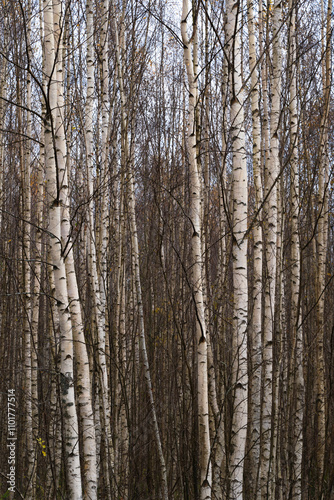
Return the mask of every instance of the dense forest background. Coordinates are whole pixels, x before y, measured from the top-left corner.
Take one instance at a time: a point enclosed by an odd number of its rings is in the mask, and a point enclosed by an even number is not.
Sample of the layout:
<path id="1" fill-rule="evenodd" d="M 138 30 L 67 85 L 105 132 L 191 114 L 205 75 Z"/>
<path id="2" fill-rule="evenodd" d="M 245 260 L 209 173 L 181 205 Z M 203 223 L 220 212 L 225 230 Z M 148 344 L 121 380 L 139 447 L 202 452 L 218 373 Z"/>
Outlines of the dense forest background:
<path id="1" fill-rule="evenodd" d="M 334 203 L 333 190 L 332 0 L 197 0 L 189 1 L 113 0 L 2 0 L 0 8 L 0 427 L 0 498 L 50 499 L 327 500 L 334 499 Z M 9 488 L 9 431 L 15 429 L 14 494 Z"/>

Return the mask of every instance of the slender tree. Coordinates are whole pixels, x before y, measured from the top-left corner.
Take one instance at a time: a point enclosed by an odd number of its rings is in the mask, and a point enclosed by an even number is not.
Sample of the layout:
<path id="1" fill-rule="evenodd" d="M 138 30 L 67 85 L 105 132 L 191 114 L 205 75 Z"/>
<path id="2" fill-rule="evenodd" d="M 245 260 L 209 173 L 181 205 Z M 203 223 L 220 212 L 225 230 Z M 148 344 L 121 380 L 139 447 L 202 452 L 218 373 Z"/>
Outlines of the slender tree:
<path id="1" fill-rule="evenodd" d="M 55 285 L 55 298 L 59 315 L 60 335 L 60 381 L 64 423 L 64 434 L 66 446 L 67 482 L 69 493 L 72 499 L 82 499 L 82 490 L 78 435 L 78 420 L 75 402 L 74 388 L 73 337 L 71 319 L 68 307 L 69 303 L 64 256 L 62 247 L 61 232 L 62 227 L 61 218 L 62 204 L 61 191 L 64 186 L 63 181 L 66 172 L 64 158 L 64 147 L 65 138 L 61 135 L 61 131 L 56 129 L 57 117 L 57 111 L 59 104 L 59 92 L 62 93 L 61 84 L 59 86 L 55 72 L 57 60 L 56 59 L 57 46 L 54 34 L 54 23 L 58 21 L 54 19 L 54 7 L 51 1 L 46 0 L 43 4 L 44 16 L 44 43 L 45 71 L 47 83 L 45 126 L 45 152 L 47 191 L 49 214 L 48 230 L 50 237 L 50 254 L 54 271 Z"/>
<path id="2" fill-rule="evenodd" d="M 181 24 L 181 31 L 184 48 L 184 62 L 186 67 L 189 90 L 187 144 L 189 159 L 190 199 L 191 247 L 192 256 L 191 285 L 195 311 L 196 321 L 198 396 L 199 444 L 200 460 L 200 496 L 202 500 L 211 498 L 212 476 L 211 470 L 209 418 L 208 385 L 208 374 L 207 329 L 205 321 L 203 294 L 203 281 L 201 227 L 201 185 L 196 153 L 195 111 L 198 97 L 197 82 L 197 71 L 195 59 L 195 51 L 192 55 L 192 48 L 197 29 L 196 20 L 193 24 L 193 33 L 189 39 L 187 32 L 187 22 L 190 12 L 187 0 L 183 0 Z"/>

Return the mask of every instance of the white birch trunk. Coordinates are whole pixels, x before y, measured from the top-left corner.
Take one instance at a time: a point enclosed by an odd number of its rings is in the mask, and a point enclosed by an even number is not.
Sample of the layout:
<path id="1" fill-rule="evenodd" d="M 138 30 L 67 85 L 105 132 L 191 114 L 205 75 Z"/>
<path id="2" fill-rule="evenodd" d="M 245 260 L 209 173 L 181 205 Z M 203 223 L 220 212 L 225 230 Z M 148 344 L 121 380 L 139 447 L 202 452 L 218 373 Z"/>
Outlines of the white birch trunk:
<path id="1" fill-rule="evenodd" d="M 77 393 L 82 435 L 84 468 L 83 472 L 84 488 L 84 499 L 93 500 L 97 498 L 96 446 L 95 430 L 92 406 L 92 394 L 88 356 L 85 342 L 82 315 L 77 280 L 75 271 L 70 222 L 68 188 L 68 177 L 67 156 L 64 125 L 63 110 L 65 109 L 63 95 L 63 76 L 62 60 L 59 60 L 56 66 L 58 103 L 57 101 L 56 128 L 57 132 L 56 139 L 58 162 L 62 164 L 63 168 L 59 170 L 62 176 L 62 184 L 60 192 L 60 199 L 62 208 L 61 229 L 62 244 L 65 252 L 65 260 L 68 294 L 73 334 L 75 357 L 77 372 Z M 61 19 L 60 2 L 54 1 L 54 22 L 56 39 L 60 37 L 61 29 L 60 23 Z M 59 38 L 59 54 L 62 54 L 62 40 Z"/>
<path id="2" fill-rule="evenodd" d="M 108 375 L 107 371 L 106 354 L 105 323 L 105 307 L 101 301 L 100 286 L 98 274 L 97 259 L 97 245 L 94 222 L 94 214 L 95 210 L 94 203 L 93 168 L 93 120 L 94 98 L 94 41 L 93 18 L 93 4 L 92 0 L 88 0 L 86 5 L 87 21 L 87 84 L 85 138 L 86 138 L 86 158 L 88 185 L 89 205 L 89 226 L 90 230 L 89 249 L 89 263 L 91 283 L 93 295 L 94 314 L 96 319 L 97 339 L 98 376 L 100 391 L 99 397 L 100 407 L 100 415 L 102 427 L 102 434 L 105 442 L 106 458 L 103 465 L 106 469 L 106 477 L 105 477 L 108 499 L 111 494 L 111 472 L 114 467 L 114 456 L 111 439 L 111 423 L 110 396 Z"/>
<path id="3" fill-rule="evenodd" d="M 209 421 L 208 376 L 208 346 L 203 296 L 203 289 L 201 235 L 201 193 L 200 178 L 196 156 L 196 143 L 195 112 L 197 89 L 196 69 L 192 57 L 192 50 L 193 40 L 196 30 L 196 24 L 193 28 L 194 32 L 191 40 L 187 36 L 187 20 L 189 12 L 188 0 L 183 0 L 183 5 L 181 23 L 182 40 L 184 45 L 184 60 L 187 72 L 189 91 L 189 113 L 187 137 L 187 142 L 189 158 L 190 178 L 190 221 L 192 225 L 191 250 L 192 263 L 190 280 L 192 289 L 196 318 L 197 358 L 198 374 L 198 406 L 200 465 L 200 500 L 211 499 L 212 478 L 211 451 Z"/>
<path id="4" fill-rule="evenodd" d="M 247 1 L 248 16 L 249 48 L 249 67 L 251 74 L 251 99 L 253 154 L 253 176 L 255 191 L 255 213 L 257 218 L 254 222 L 253 234 L 254 242 L 254 267 L 253 304 L 250 321 L 251 343 L 251 348 L 249 392 L 249 436 L 248 440 L 249 446 L 249 465 L 250 475 L 248 484 L 251 489 L 250 498 L 256 498 L 258 489 L 260 454 L 260 424 L 261 402 L 261 345 L 262 323 L 262 274 L 263 252 L 262 243 L 263 239 L 261 221 L 262 215 L 259 211 L 262 203 L 263 197 L 261 170 L 261 132 L 259 102 L 259 89 L 256 48 L 254 9 L 252 0 Z"/>
<path id="5" fill-rule="evenodd" d="M 323 80 L 323 97 L 324 107 L 321 120 L 320 129 L 320 136 L 319 159 L 320 164 L 318 198 L 318 208 L 317 259 L 318 263 L 317 284 L 318 307 L 317 316 L 318 328 L 316 354 L 316 390 L 317 434 L 317 465 L 319 474 L 318 481 L 318 494 L 320 495 L 323 483 L 325 450 L 326 430 L 326 419 L 325 370 L 324 347 L 325 320 L 324 315 L 325 296 L 324 291 L 326 281 L 326 258 L 328 239 L 328 193 L 329 165 L 329 136 L 328 132 L 329 120 L 328 116 L 330 107 L 330 96 L 332 77 L 331 72 L 332 66 L 331 62 L 332 16 L 332 0 L 329 0 L 327 6 L 326 45 L 324 49 Z"/>
<path id="6" fill-rule="evenodd" d="M 46 185 L 49 217 L 48 230 L 50 237 L 50 254 L 54 272 L 55 282 L 55 297 L 59 316 L 60 332 L 60 372 L 61 400 L 63 408 L 64 437 L 65 441 L 67 482 L 68 491 L 71 500 L 82 500 L 82 491 L 78 436 L 78 422 L 75 402 L 73 364 L 73 344 L 72 327 L 70 315 L 65 265 L 61 242 L 61 226 L 62 210 L 60 196 L 64 171 L 63 159 L 57 152 L 55 140 L 57 131 L 55 129 L 58 100 L 57 92 L 58 88 L 57 80 L 54 74 L 55 47 L 53 7 L 51 0 L 45 0 L 43 4 L 44 16 L 44 43 L 45 69 L 48 87 L 48 96 L 45 120 L 45 154 L 47 187 Z"/>
<path id="7" fill-rule="evenodd" d="M 100 274 L 99 281 L 99 287 L 101 307 L 104 312 L 103 316 L 104 320 L 104 324 L 106 327 L 106 299 L 107 277 L 107 253 L 109 238 L 109 216 L 107 191 L 108 167 L 108 161 L 109 143 L 108 139 L 110 115 L 109 104 L 109 59 L 108 55 L 109 41 L 108 33 L 109 31 L 109 0 L 104 0 L 102 7 L 102 18 L 101 38 L 102 54 L 102 80 L 101 85 L 102 97 L 101 101 L 102 107 L 101 161 L 101 185 L 102 189 L 101 212 L 100 230 L 99 253 L 99 270 Z"/>
<path id="8" fill-rule="evenodd" d="M 262 376 L 263 382 L 262 405 L 261 454 L 261 498 L 267 500 L 271 494 L 271 486 L 270 482 L 271 472 L 272 419 L 273 391 L 273 344 L 276 277 L 277 229 L 278 206 L 277 201 L 277 188 L 276 184 L 279 171 L 279 147 L 278 130 L 280 107 L 281 79 L 281 38 L 280 34 L 281 22 L 281 2 L 276 0 L 273 7 L 273 56 L 271 80 L 271 97 L 270 132 L 270 149 L 266 150 L 271 153 L 266 156 L 265 175 L 265 194 L 267 198 L 264 209 L 265 246 L 266 266 L 265 278 L 263 352 Z"/>
<path id="9" fill-rule="evenodd" d="M 248 192 L 245 141 L 242 81 L 241 41 L 240 36 L 240 22 L 241 10 L 239 2 L 228 1 L 227 6 L 227 22 L 226 26 L 227 44 L 227 52 L 231 66 L 230 80 L 231 114 L 232 172 L 232 203 L 233 245 L 232 249 L 233 257 L 233 348 L 232 380 L 234 387 L 234 394 L 231 445 L 231 454 L 229 466 L 230 473 L 230 499 L 242 500 L 243 494 L 243 480 L 248 414 L 247 408 L 248 386 L 247 357 L 247 325 L 248 303 L 247 276 L 247 241 L 244 237 L 247 229 Z"/>
<path id="10" fill-rule="evenodd" d="M 31 253 L 30 249 L 31 235 L 31 193 L 30 178 L 31 148 L 30 141 L 26 140 L 24 152 L 22 159 L 22 189 L 23 235 L 23 282 L 24 312 L 23 321 L 25 372 L 25 386 L 26 438 L 27 466 L 28 464 L 27 477 L 28 481 L 27 492 L 28 497 L 34 497 L 34 487 L 35 481 L 34 477 L 36 473 L 33 434 L 32 405 L 32 353 L 31 330 L 32 308 L 32 300 L 31 293 L 32 289 L 31 276 Z M 29 138 L 31 135 L 31 101 L 31 78 L 28 74 L 27 81 L 27 94 L 26 98 L 27 116 L 27 126 L 26 133 Z M 27 42 L 30 46 L 31 30 L 31 5 L 28 1 L 28 15 L 29 19 L 27 29 Z M 19 129 L 23 131 L 22 124 Z M 21 109 L 19 113 L 21 118 Z"/>
<path id="11" fill-rule="evenodd" d="M 292 499 L 301 500 L 302 483 L 301 485 L 302 467 L 303 435 L 304 382 L 303 377 L 303 342 L 300 315 L 300 251 L 298 221 L 299 211 L 299 184 L 298 161 L 298 121 L 297 98 L 296 25 L 296 8 L 290 0 L 289 5 L 291 14 L 290 23 L 290 65 L 291 69 L 290 82 L 290 146 L 291 156 L 290 160 L 291 212 L 291 230 L 292 234 L 291 245 L 291 323 L 293 334 L 291 359 L 292 367 L 290 373 L 292 388 L 290 403 L 290 411 L 292 412 L 293 432 L 292 487 Z"/>

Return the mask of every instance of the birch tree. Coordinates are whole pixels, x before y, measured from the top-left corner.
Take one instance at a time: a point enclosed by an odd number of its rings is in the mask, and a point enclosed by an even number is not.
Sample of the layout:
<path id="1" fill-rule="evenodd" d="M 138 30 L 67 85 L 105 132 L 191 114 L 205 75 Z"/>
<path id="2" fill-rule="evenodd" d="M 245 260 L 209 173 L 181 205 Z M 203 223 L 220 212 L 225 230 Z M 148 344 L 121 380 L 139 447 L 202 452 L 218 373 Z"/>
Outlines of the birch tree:
<path id="1" fill-rule="evenodd" d="M 326 438 L 325 395 L 325 378 L 324 373 L 325 369 L 324 350 L 324 326 L 325 322 L 324 315 L 324 289 L 326 281 L 325 273 L 326 265 L 326 251 L 328 239 L 328 190 L 329 168 L 328 133 L 328 115 L 330 103 L 331 73 L 332 69 L 331 60 L 331 49 L 332 29 L 331 25 L 332 7 L 332 1 L 328 0 L 327 9 L 326 24 L 323 15 L 323 32 L 327 33 L 323 37 L 322 50 L 324 57 L 322 64 L 322 93 L 324 106 L 320 126 L 320 141 L 318 155 L 320 169 L 319 173 L 318 206 L 317 255 L 317 293 L 318 307 L 317 314 L 318 328 L 316 354 L 317 371 L 316 380 L 317 428 L 318 432 L 317 453 L 317 464 L 319 475 L 318 479 L 319 483 L 318 494 L 320 494 L 324 471 L 325 443 Z M 321 3 L 323 12 L 325 4 Z"/>
<path id="2" fill-rule="evenodd" d="M 272 70 L 270 75 L 271 93 L 270 134 L 270 144 L 266 144 L 268 153 L 265 165 L 265 192 L 266 200 L 264 208 L 265 250 L 265 282 L 264 305 L 264 332 L 262 356 L 263 366 L 263 385 L 261 422 L 262 420 L 261 437 L 261 498 L 267 498 L 271 491 L 272 437 L 273 374 L 273 345 L 276 275 L 277 233 L 278 216 L 277 181 L 280 168 L 279 155 L 279 126 L 281 79 L 281 39 L 280 34 L 282 19 L 281 4 L 278 0 L 273 6 L 272 31 Z"/>
<path id="3" fill-rule="evenodd" d="M 333 492 L 333 349 L 334 296 L 333 265 L 333 104 L 331 98 L 331 2 L 253 3 L 183 2 L 181 26 L 176 26 L 172 2 L 82 2 L 13 0 L 2 2 L 0 13 L 0 424 L 5 431 L 0 434 L 0 497 L 8 497 L 8 421 L 8 393 L 15 388 L 17 436 L 15 448 L 16 498 L 144 498 L 298 499 L 315 498 L 330 500 Z"/>
<path id="4" fill-rule="evenodd" d="M 231 125 L 232 171 L 232 202 L 233 246 L 232 250 L 233 258 L 233 322 L 232 359 L 233 407 L 231 446 L 231 454 L 229 466 L 230 492 L 230 497 L 234 499 L 242 499 L 243 493 L 243 474 L 246 444 L 248 379 L 247 364 L 247 320 L 248 309 L 247 272 L 247 241 L 245 237 L 247 226 L 248 193 L 245 142 L 242 79 L 241 43 L 240 34 L 240 2 L 227 4 L 228 13 L 226 26 L 227 54 L 230 69 Z"/>
<path id="5" fill-rule="evenodd" d="M 94 47 L 93 2 L 89 0 L 86 5 L 87 23 L 87 83 L 85 136 L 86 148 L 86 158 L 89 204 L 89 213 L 88 213 L 90 233 L 89 244 L 89 264 L 92 290 L 93 294 L 94 314 L 97 338 L 97 358 L 98 362 L 97 375 L 99 387 L 99 392 L 100 416 L 105 448 L 105 455 L 102 461 L 102 467 L 105 469 L 106 478 L 105 476 L 108 499 L 111 494 L 111 478 L 114 465 L 114 453 L 112 448 L 111 435 L 111 417 L 109 385 L 106 357 L 105 316 L 105 307 L 101 298 L 101 293 L 104 294 L 104 282 L 101 290 L 98 272 L 97 254 L 98 244 L 96 236 L 94 220 L 94 185 L 93 172 L 94 168 L 93 157 L 93 121 L 94 99 Z M 105 165 L 105 151 L 106 145 L 103 145 L 104 153 L 103 159 Z M 102 22 L 106 23 L 105 18 Z M 105 132 L 103 136 L 105 139 Z"/>
<path id="6" fill-rule="evenodd" d="M 290 409 L 292 415 L 291 420 L 293 424 L 293 441 L 292 482 L 292 498 L 300 499 L 302 494 L 301 478 L 302 474 L 303 430 L 303 411 L 304 401 L 303 392 L 304 388 L 303 363 L 303 346 L 302 327 L 300 321 L 300 249 L 298 225 L 299 201 L 298 143 L 298 120 L 297 95 L 296 33 L 296 8 L 291 1 L 289 5 L 290 11 L 290 102 L 289 108 L 290 115 L 291 185 L 291 229 L 292 233 L 291 248 L 291 295 L 292 299 L 291 316 L 291 323 L 293 328 L 291 362 L 290 375 L 292 384 L 291 399 L 289 403 Z"/>
<path id="7" fill-rule="evenodd" d="M 253 234 L 254 244 L 254 271 L 253 302 L 250 321 L 251 341 L 251 348 L 249 364 L 250 368 L 249 393 L 249 457 L 251 497 L 256 498 L 258 488 L 260 453 L 260 429 L 261 389 L 261 346 L 262 324 L 262 275 L 263 253 L 263 240 L 261 220 L 262 216 L 261 208 L 263 197 L 261 163 L 261 133 L 259 101 L 259 79 L 256 49 L 255 15 L 252 0 L 247 2 L 249 42 L 249 65 L 251 81 L 251 87 L 250 92 L 252 117 L 253 161 L 253 175 L 255 191 L 255 204 L 254 208 L 256 220 L 254 222 Z"/>
<path id="8" fill-rule="evenodd" d="M 63 181 L 66 170 L 63 145 L 65 140 L 60 131 L 56 129 L 57 119 L 57 111 L 59 104 L 59 93 L 63 91 L 58 86 L 57 75 L 55 74 L 56 64 L 55 54 L 57 49 L 54 33 L 54 23 L 60 20 L 54 17 L 54 7 L 51 1 L 45 0 L 43 4 L 44 14 L 44 50 L 47 85 L 45 125 L 45 152 L 47 191 L 49 214 L 48 230 L 50 237 L 50 254 L 54 271 L 55 283 L 55 296 L 59 317 L 61 341 L 60 352 L 60 373 L 61 399 L 63 407 L 64 427 L 64 434 L 66 446 L 67 476 L 69 494 L 71 498 L 80 500 L 82 496 L 81 472 L 79 454 L 78 431 L 78 420 L 75 402 L 74 387 L 73 344 L 73 336 L 71 319 L 68 307 L 69 303 L 65 264 L 61 237 L 62 219 L 62 209 L 61 190 L 64 186 Z"/>
<path id="9" fill-rule="evenodd" d="M 200 495 L 202 500 L 211 498 L 212 476 L 210 451 L 211 453 L 209 423 L 208 378 L 208 345 L 203 296 L 203 282 L 201 228 L 201 196 L 200 179 L 196 155 L 196 145 L 195 112 L 198 94 L 196 73 L 197 69 L 194 64 L 192 52 L 194 38 L 197 30 L 196 22 L 194 23 L 192 36 L 188 38 L 187 27 L 187 22 L 190 12 L 187 0 L 183 0 L 181 24 L 181 31 L 184 48 L 184 61 L 186 68 L 188 83 L 188 93 L 189 97 L 188 112 L 187 143 L 189 159 L 190 195 L 190 212 L 189 216 L 191 224 L 191 254 L 192 258 L 191 283 L 196 319 L 196 327 L 198 379 L 198 408 L 200 464 Z"/>

